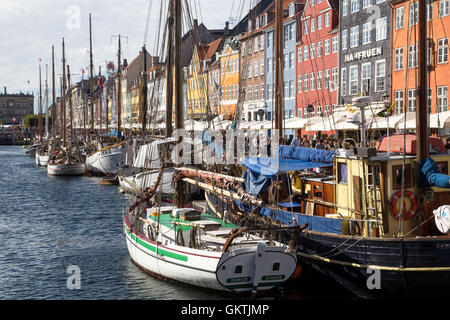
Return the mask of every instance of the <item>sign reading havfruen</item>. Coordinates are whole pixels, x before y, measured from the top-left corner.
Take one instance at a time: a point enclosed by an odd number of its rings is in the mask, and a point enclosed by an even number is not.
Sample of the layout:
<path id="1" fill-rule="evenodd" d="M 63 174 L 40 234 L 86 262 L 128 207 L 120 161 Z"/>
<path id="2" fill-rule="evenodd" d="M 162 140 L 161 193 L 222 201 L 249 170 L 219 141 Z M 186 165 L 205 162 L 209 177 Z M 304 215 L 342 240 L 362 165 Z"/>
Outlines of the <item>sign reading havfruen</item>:
<path id="1" fill-rule="evenodd" d="M 360 60 L 369 58 L 382 55 L 383 52 L 382 47 L 378 47 L 370 49 L 352 53 L 345 55 L 345 61 L 346 63 L 351 62 L 356 60 Z"/>

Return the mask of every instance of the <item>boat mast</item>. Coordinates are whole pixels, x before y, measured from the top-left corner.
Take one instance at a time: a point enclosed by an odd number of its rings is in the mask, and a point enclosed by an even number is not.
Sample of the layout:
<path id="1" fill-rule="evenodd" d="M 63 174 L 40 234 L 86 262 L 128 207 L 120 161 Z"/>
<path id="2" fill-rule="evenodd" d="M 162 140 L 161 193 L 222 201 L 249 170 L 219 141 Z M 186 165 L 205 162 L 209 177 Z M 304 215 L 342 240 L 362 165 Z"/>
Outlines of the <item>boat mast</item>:
<path id="1" fill-rule="evenodd" d="M 168 41 L 167 59 L 166 70 L 166 138 L 172 136 L 173 130 L 172 124 L 173 108 L 173 87 L 174 83 L 173 76 L 173 57 L 174 43 L 173 45 L 174 37 L 174 6 L 175 8 L 174 0 L 169 2 L 169 7 L 168 28 L 169 26 Z"/>
<path id="2" fill-rule="evenodd" d="M 62 108 L 62 115 L 61 113 L 62 120 L 62 124 L 63 128 L 62 132 L 63 136 L 63 146 L 65 147 L 67 146 L 66 139 L 66 110 L 65 106 L 66 100 L 65 102 L 66 97 L 65 93 L 66 87 L 66 77 L 65 70 L 66 66 L 65 55 L 65 48 L 64 39 L 63 37 L 62 44 L 62 57 L 63 55 L 62 61 L 63 65 L 62 67 L 63 71 L 62 80 L 62 100 L 61 104 Z"/>
<path id="3" fill-rule="evenodd" d="M 174 6 L 175 20 L 175 40 L 174 44 L 175 62 L 175 99 L 175 123 L 176 129 L 184 129 L 183 102 L 183 92 L 182 87 L 183 83 L 182 64 L 181 46 L 182 30 L 182 5 L 181 0 L 174 0 L 175 4 Z"/>
<path id="4" fill-rule="evenodd" d="M 143 97 L 142 116 L 142 135 L 144 138 L 147 122 L 147 108 L 148 110 L 147 93 L 147 51 L 144 43 L 143 49 L 142 47 L 142 52 L 144 56 L 144 61 L 143 80 L 143 84 L 142 93 Z"/>
<path id="5" fill-rule="evenodd" d="M 418 1 L 419 5 L 418 16 L 418 52 L 419 68 L 418 72 L 419 76 L 419 97 L 418 106 L 416 111 L 417 131 L 417 157 L 419 162 L 426 159 L 428 156 L 428 142 L 429 138 L 428 127 L 427 93 L 427 19 L 425 18 L 427 15 L 427 1 Z"/>
<path id="6" fill-rule="evenodd" d="M 48 140 L 48 99 L 48 64 L 46 64 L 46 72 L 45 89 L 45 127 L 45 134 Z"/>
<path id="7" fill-rule="evenodd" d="M 102 132 L 102 103 L 103 91 L 101 86 L 99 86 L 100 93 L 99 100 L 99 129 L 100 135 Z M 101 83 L 101 66 L 99 66 L 99 76 L 98 83 Z"/>
<path id="8" fill-rule="evenodd" d="M 106 85 L 107 83 L 106 92 L 106 96 L 105 100 L 106 104 L 106 116 L 105 114 L 106 122 L 106 132 L 108 135 L 109 129 L 109 113 L 108 98 L 110 90 L 110 81 L 108 72 L 107 70 L 106 79 Z"/>
<path id="9" fill-rule="evenodd" d="M 39 141 L 42 142 L 42 92 L 41 73 L 41 64 L 39 64 L 39 108 L 38 123 Z"/>
<path id="10" fill-rule="evenodd" d="M 87 120 L 87 105 L 86 92 L 84 88 L 84 69 L 83 69 L 81 86 L 82 90 L 82 95 L 83 103 L 82 101 L 83 111 L 83 138 L 85 143 L 87 143 L 87 130 L 86 126 Z"/>
<path id="11" fill-rule="evenodd" d="M 55 73 L 54 54 L 54 47 L 52 44 L 52 106 L 53 106 L 51 111 L 52 115 L 51 114 L 52 120 L 52 137 L 55 138 L 56 134 L 56 129 L 55 125 L 56 121 L 56 110 L 55 112 L 56 104 L 56 97 L 55 78 Z"/>
<path id="12" fill-rule="evenodd" d="M 91 119 L 91 132 L 95 131 L 94 130 L 94 114 L 93 97 L 94 93 L 93 76 L 94 76 L 93 71 L 93 63 L 92 42 L 92 37 L 91 18 L 91 14 L 89 14 L 89 24 L 90 44 L 90 99 Z"/>
<path id="13" fill-rule="evenodd" d="M 118 73 L 117 94 L 117 100 L 116 104 L 117 112 L 117 130 L 119 135 L 120 135 L 121 125 L 121 80 L 122 76 L 121 69 L 121 36 L 119 33 L 118 46 Z"/>
<path id="14" fill-rule="evenodd" d="M 73 131 L 73 117 L 72 98 L 71 87 L 70 72 L 70 68 L 68 64 L 67 67 L 67 72 L 68 88 L 68 92 L 69 110 L 69 116 L 70 130 L 70 134 L 71 142 L 74 138 Z"/>
<path id="15" fill-rule="evenodd" d="M 281 86 L 282 85 L 284 76 L 283 71 L 284 70 L 283 65 L 283 19 L 284 15 L 283 6 L 283 0 L 275 0 L 276 21 L 275 30 L 275 87 L 274 85 L 275 93 L 275 130 L 278 131 L 278 136 L 280 140 L 283 135 L 283 119 L 284 115 L 283 106 L 283 90 Z"/>

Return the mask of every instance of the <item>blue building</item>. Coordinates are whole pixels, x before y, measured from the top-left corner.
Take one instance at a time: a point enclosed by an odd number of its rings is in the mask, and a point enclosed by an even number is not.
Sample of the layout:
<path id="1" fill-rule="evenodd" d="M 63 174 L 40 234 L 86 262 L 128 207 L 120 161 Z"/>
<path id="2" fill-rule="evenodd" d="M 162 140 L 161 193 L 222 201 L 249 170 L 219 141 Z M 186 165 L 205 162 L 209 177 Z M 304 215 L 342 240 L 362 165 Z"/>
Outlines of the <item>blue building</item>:
<path id="1" fill-rule="evenodd" d="M 283 21 L 283 67 L 284 75 L 283 80 L 284 116 L 285 120 L 296 116 L 296 48 L 297 30 L 296 17 L 305 5 L 299 1 L 285 1 L 283 5 L 286 9 L 284 10 L 285 14 Z M 275 49 L 274 43 L 275 39 L 275 19 L 273 19 L 265 31 L 266 35 L 266 52 L 265 59 L 266 71 L 265 84 L 266 86 L 267 120 L 273 120 L 275 95 L 274 85 L 275 77 L 274 63 Z M 285 136 L 294 136 L 293 130 L 285 130 Z M 271 17 L 275 16 L 275 8 L 273 5 Z"/>

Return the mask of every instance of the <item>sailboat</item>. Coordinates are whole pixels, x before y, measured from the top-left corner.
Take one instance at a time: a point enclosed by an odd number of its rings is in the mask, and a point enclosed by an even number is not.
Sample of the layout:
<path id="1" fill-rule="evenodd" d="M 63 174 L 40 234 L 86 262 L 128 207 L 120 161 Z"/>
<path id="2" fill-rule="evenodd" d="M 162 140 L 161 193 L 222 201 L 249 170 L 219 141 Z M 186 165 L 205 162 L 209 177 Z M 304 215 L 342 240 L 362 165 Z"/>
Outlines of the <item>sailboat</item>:
<path id="1" fill-rule="evenodd" d="M 92 174 L 110 176 L 115 176 L 117 173 L 121 164 L 122 153 L 124 149 L 120 140 L 121 130 L 120 125 L 117 130 L 118 134 L 117 141 L 113 143 L 109 143 L 111 138 L 109 135 L 105 136 L 98 136 L 97 139 L 96 144 L 94 144 L 94 151 L 90 153 L 86 156 L 86 170 Z M 91 72 L 90 83 L 91 97 L 90 101 L 91 107 L 91 131 L 94 132 L 94 125 L 93 98 L 94 94 L 93 79 L 92 36 L 91 23 L 91 15 L 89 15 L 90 37 L 90 66 Z M 118 81 L 121 81 L 120 61 L 121 57 L 120 39 L 119 37 L 118 68 Z M 99 72 L 100 104 L 102 99 L 103 89 L 101 74 L 101 68 Z M 102 121 L 100 113 L 100 131 Z M 119 89 L 118 93 L 120 101 L 120 98 L 121 93 Z M 106 115 L 106 121 L 108 121 L 108 115 Z"/>
<path id="2" fill-rule="evenodd" d="M 296 236 L 297 254 L 300 262 L 330 277 L 361 297 L 397 298 L 402 297 L 448 297 L 448 284 L 450 280 L 450 235 L 448 207 L 450 196 L 450 178 L 447 174 L 450 158 L 439 138 L 429 137 L 427 114 L 427 56 L 426 19 L 419 18 L 418 28 L 419 32 L 419 103 L 416 111 L 417 123 L 417 135 L 401 134 L 382 137 L 375 148 L 369 148 L 366 139 L 365 108 L 371 104 L 372 97 L 362 96 L 354 99 L 353 104 L 361 110 L 361 143 L 353 149 L 341 149 L 330 151 L 280 145 L 277 158 L 244 159 L 241 164 L 245 169 L 244 190 L 265 201 L 263 205 L 247 205 L 239 201 L 233 201 L 234 206 L 226 208 L 239 214 L 230 215 L 231 222 L 246 217 L 253 227 L 261 225 L 266 219 L 289 226 L 307 223 L 308 228 Z M 427 5 L 425 1 L 419 1 L 419 17 L 426 17 Z M 315 174 L 309 170 L 321 167 L 323 171 Z M 215 203 L 221 203 L 221 198 L 214 197 Z"/>
<path id="3" fill-rule="evenodd" d="M 70 176 L 83 175 L 85 172 L 84 162 L 79 149 L 79 145 L 73 132 L 72 109 L 72 103 L 70 85 L 70 69 L 68 65 L 67 67 L 69 86 L 69 97 L 68 99 L 69 103 L 70 145 L 68 145 L 66 131 L 67 127 L 66 122 L 66 110 L 65 106 L 66 102 L 66 71 L 65 50 L 64 39 L 62 40 L 63 64 L 62 89 L 61 110 L 62 143 L 59 148 L 54 147 L 49 158 L 47 169 L 48 174 L 54 176 Z"/>
<path id="4" fill-rule="evenodd" d="M 48 80 L 48 70 L 46 64 L 46 79 L 45 84 L 46 88 L 45 95 L 46 105 L 45 132 L 45 136 L 46 142 L 41 142 L 43 141 L 42 134 L 43 130 L 42 129 L 42 110 L 41 75 L 41 68 L 39 68 L 40 84 L 39 110 L 39 121 L 38 121 L 41 146 L 36 149 L 35 158 L 35 163 L 39 166 L 47 167 L 49 157 L 48 152 L 48 137 Z"/>
<path id="5" fill-rule="evenodd" d="M 254 295 L 261 291 L 265 291 L 281 285 L 291 277 L 297 269 L 297 260 L 293 248 L 255 233 L 295 230 L 300 231 L 307 226 L 297 226 L 285 228 L 258 229 L 240 228 L 237 225 L 226 223 L 216 217 L 195 210 L 184 203 L 184 189 L 181 181 L 177 182 L 175 187 L 176 193 L 175 203 L 163 201 L 159 195 L 161 181 L 170 149 L 163 146 L 159 173 L 154 185 L 143 194 L 133 203 L 129 203 L 123 218 L 123 226 L 130 257 L 136 265 L 147 273 L 168 279 L 204 288 L 241 293 L 250 292 Z M 183 128 L 181 61 L 181 0 L 171 0 L 169 6 L 169 27 L 167 79 L 173 79 L 170 75 L 173 68 L 175 93 L 175 125 L 177 129 Z M 167 90 L 168 100 L 167 108 L 166 129 L 171 133 L 172 117 L 172 81 L 169 81 Z"/>

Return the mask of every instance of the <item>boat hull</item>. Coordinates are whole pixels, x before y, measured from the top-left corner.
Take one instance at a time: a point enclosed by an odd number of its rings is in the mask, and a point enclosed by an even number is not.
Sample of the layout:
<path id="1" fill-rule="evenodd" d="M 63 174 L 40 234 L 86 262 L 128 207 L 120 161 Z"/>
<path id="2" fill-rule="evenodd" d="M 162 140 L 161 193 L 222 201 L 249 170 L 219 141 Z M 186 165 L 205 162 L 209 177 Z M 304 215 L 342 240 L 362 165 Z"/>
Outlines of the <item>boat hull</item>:
<path id="1" fill-rule="evenodd" d="M 96 153 L 86 158 L 86 168 L 87 172 L 97 175 L 116 175 L 119 169 L 122 157 L 122 147 L 118 147 L 96 152 Z"/>
<path id="2" fill-rule="evenodd" d="M 40 166 L 46 167 L 48 164 L 49 156 L 47 155 L 41 155 L 37 152 L 36 151 L 35 159 L 35 163 Z"/>
<path id="3" fill-rule="evenodd" d="M 85 168 L 84 164 L 78 163 L 69 163 L 71 164 L 52 165 L 48 164 L 47 167 L 47 171 L 49 175 L 56 176 L 70 176 L 83 175 L 85 172 Z"/>

